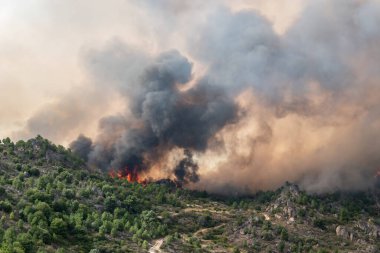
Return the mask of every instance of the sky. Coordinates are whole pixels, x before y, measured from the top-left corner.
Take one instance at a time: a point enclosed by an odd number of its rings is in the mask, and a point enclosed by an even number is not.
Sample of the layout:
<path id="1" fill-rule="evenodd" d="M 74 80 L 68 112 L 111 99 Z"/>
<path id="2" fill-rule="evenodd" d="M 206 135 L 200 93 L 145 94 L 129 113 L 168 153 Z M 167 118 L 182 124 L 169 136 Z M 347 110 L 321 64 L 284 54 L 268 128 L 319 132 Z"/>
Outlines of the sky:
<path id="1" fill-rule="evenodd" d="M 99 48 L 114 40 L 120 40 L 152 53 L 173 48 L 186 52 L 186 46 L 183 40 L 185 32 L 202 19 L 207 19 L 207 12 L 211 12 L 213 8 L 222 8 L 223 4 L 234 11 L 240 11 L 246 9 L 256 9 L 271 20 L 276 31 L 280 33 L 284 32 L 297 16 L 304 3 L 298 0 L 232 1 L 168 1 L 163 0 L 155 1 L 120 0 L 102 1 L 95 1 L 89 0 L 79 1 L 69 0 L 65 1 L 51 0 L 21 0 L 17 1 L 7 0 L 0 0 L 0 118 L 0 136 L 10 136 L 16 139 L 33 137 L 34 133 L 20 134 L 29 118 L 45 106 L 59 99 L 71 90 L 88 85 L 90 81 L 82 60 L 85 51 Z M 92 126 L 80 127 L 68 136 L 54 137 L 54 141 L 66 144 L 77 134 L 82 131 L 95 134 L 97 126 L 96 122 L 89 122 Z M 104 114 L 110 111 L 117 110 L 118 105 L 116 101 L 110 108 L 104 108 Z"/>

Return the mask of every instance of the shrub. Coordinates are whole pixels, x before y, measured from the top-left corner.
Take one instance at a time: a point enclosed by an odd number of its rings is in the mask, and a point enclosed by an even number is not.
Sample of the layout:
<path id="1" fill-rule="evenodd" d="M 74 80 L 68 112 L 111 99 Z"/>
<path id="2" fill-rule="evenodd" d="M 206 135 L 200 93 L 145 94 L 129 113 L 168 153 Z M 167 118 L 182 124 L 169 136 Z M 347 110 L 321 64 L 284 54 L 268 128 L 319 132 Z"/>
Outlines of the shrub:
<path id="1" fill-rule="evenodd" d="M 12 211 L 12 207 L 11 203 L 7 200 L 3 201 L 0 201 L 0 210 L 5 211 L 3 212 L 10 213 Z"/>
<path id="2" fill-rule="evenodd" d="M 66 235 L 67 231 L 67 224 L 63 219 L 59 218 L 54 218 L 51 223 L 50 226 L 51 230 L 56 234 L 61 235 Z"/>

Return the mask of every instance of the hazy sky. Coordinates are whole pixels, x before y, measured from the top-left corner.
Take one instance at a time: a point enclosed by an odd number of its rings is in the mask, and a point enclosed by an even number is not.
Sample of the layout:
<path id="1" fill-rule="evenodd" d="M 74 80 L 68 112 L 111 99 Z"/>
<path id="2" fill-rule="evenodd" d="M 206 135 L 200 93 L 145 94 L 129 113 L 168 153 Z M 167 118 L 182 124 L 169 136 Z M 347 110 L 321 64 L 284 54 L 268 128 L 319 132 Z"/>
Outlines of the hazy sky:
<path id="1" fill-rule="evenodd" d="M 79 1 L 73 0 L 0 0 L 0 136 L 31 137 L 26 134 L 16 134 L 24 128 L 28 119 L 43 107 L 58 100 L 73 89 L 86 86 L 91 81 L 83 64 L 83 54 L 89 50 L 101 48 L 110 41 L 119 40 L 137 47 L 145 51 L 154 53 L 164 50 L 174 48 L 179 49 L 182 53 L 186 53 L 187 49 L 184 41 L 188 33 L 196 31 L 198 23 L 207 22 L 207 13 L 217 8 L 229 8 L 234 11 L 238 11 L 246 9 L 256 9 L 272 21 L 276 32 L 283 33 L 296 17 L 306 1 L 294 0 L 259 0 L 217 1 L 135 0 L 111 0 L 105 1 L 83 0 Z M 91 134 L 96 128 L 97 122 L 73 131 L 72 135 L 54 139 L 65 144 L 75 135 L 82 131 L 87 131 Z M 118 106 L 104 107 L 104 114 Z"/>

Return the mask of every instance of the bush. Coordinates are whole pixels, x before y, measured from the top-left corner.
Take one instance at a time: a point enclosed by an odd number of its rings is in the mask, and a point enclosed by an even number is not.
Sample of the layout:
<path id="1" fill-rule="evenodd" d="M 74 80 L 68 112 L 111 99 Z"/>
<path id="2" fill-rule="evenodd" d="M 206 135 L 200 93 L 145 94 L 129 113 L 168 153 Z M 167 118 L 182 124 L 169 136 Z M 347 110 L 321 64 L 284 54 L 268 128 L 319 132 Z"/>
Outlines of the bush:
<path id="1" fill-rule="evenodd" d="M 281 232 L 281 240 L 286 241 L 288 240 L 288 233 L 286 229 L 284 227 Z"/>
<path id="2" fill-rule="evenodd" d="M 339 216 L 339 220 L 342 222 L 348 222 L 351 217 L 351 216 L 346 208 L 341 208 Z"/>
<path id="3" fill-rule="evenodd" d="M 64 189 L 63 194 L 62 192 L 63 196 L 64 196 L 68 199 L 73 199 L 75 198 L 75 194 L 73 190 L 71 189 Z"/>
<path id="4" fill-rule="evenodd" d="M 321 228 L 319 229 L 325 230 L 326 228 L 326 221 L 322 219 L 317 218 L 317 220 L 316 218 L 313 222 L 313 226 L 316 227 Z"/>
<path id="5" fill-rule="evenodd" d="M 67 224 L 63 219 L 59 218 L 54 218 L 51 223 L 50 226 L 51 230 L 56 234 L 61 235 L 66 235 L 67 231 Z"/>
<path id="6" fill-rule="evenodd" d="M 33 239 L 31 235 L 27 233 L 22 233 L 17 236 L 18 243 L 19 241 L 22 246 L 22 247 L 25 251 L 26 252 L 33 252 L 35 248 L 35 244 Z"/>
<path id="7" fill-rule="evenodd" d="M 142 244 L 142 248 L 146 250 L 149 248 L 149 245 L 147 241 L 145 239 Z"/>
<path id="8" fill-rule="evenodd" d="M 281 241 L 278 246 L 279 252 L 284 252 L 285 248 L 285 242 L 283 241 Z"/>
<path id="9" fill-rule="evenodd" d="M 40 176 L 40 170 L 36 168 L 31 168 L 27 171 L 30 176 L 32 176 L 36 177 Z"/>
<path id="10" fill-rule="evenodd" d="M 115 208 L 117 207 L 117 202 L 115 197 L 113 195 L 112 197 L 108 197 L 105 199 L 104 204 L 106 211 L 113 213 Z"/>
<path id="11" fill-rule="evenodd" d="M 10 213 L 12 211 L 12 207 L 11 203 L 7 200 L 3 201 L 0 201 L 0 210 L 5 211 L 3 212 Z"/>
<path id="12" fill-rule="evenodd" d="M 210 215 L 203 215 L 198 218 L 198 224 L 199 224 L 203 227 L 209 227 L 213 226 L 213 222 L 214 223 Z"/>
<path id="13" fill-rule="evenodd" d="M 0 196 L 5 196 L 6 194 L 6 190 L 2 187 L 0 187 Z"/>

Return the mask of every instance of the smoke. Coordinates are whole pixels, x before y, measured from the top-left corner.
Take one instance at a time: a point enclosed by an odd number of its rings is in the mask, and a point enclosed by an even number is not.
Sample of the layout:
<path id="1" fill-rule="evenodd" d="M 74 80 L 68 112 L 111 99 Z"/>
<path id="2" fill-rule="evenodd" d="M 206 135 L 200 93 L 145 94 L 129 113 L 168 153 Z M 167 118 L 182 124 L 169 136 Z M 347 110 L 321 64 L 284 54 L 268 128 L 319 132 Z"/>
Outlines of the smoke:
<path id="1" fill-rule="evenodd" d="M 148 176 L 172 177 L 194 188 L 225 193 L 237 192 L 242 193 L 275 188 L 287 181 L 299 183 L 304 189 L 317 192 L 365 189 L 373 186 L 376 174 L 380 167 L 380 85 L 380 52 L 378 48 L 380 41 L 380 5 L 379 1 L 336 0 L 308 1 L 304 9 L 288 28 L 280 34 L 274 30 L 272 22 L 258 11 L 246 9 L 240 11 L 232 10 L 231 5 L 213 2 L 203 5 L 199 2 L 185 4 L 163 1 L 143 1 L 142 7 L 160 11 L 157 24 L 164 27 L 162 36 L 156 34 L 159 48 L 149 52 L 118 41 L 96 50 L 89 50 L 83 56 L 83 63 L 91 79 L 92 88 L 102 94 L 91 100 L 91 107 L 78 111 L 58 105 L 68 115 L 76 114 L 74 124 L 82 124 L 79 115 L 93 119 L 100 118 L 97 136 L 90 141 L 82 136 L 71 144 L 72 149 L 88 161 L 89 166 L 100 168 L 104 170 L 130 168 Z M 65 130 L 70 119 L 50 110 L 45 114 L 30 119 L 29 129 L 53 129 L 52 125 L 38 126 L 51 115 Z M 105 117 L 97 117 L 92 105 L 107 103 L 115 92 L 125 106 Z M 173 46 L 172 41 L 179 41 L 177 50 L 165 50 Z M 197 12 L 199 4 L 205 8 Z M 169 45 L 161 46 L 166 40 Z"/>
<path id="2" fill-rule="evenodd" d="M 197 164 L 193 159 L 193 155 L 190 150 L 184 149 L 184 154 L 185 158 L 183 158 L 175 168 L 174 171 L 175 176 L 177 180 L 178 181 L 182 183 L 194 182 L 198 182 L 199 180 L 199 176 L 197 173 L 199 168 Z"/>
<path id="3" fill-rule="evenodd" d="M 92 166 L 99 167 L 104 170 L 110 169 L 135 168 L 141 172 L 147 170 L 160 160 L 163 154 L 177 148 L 202 152 L 207 149 L 208 142 L 217 132 L 236 118 L 236 107 L 233 100 L 226 95 L 223 90 L 217 87 L 211 87 L 205 79 L 193 86 L 183 90 L 183 85 L 189 82 L 192 77 L 192 64 L 177 51 L 168 51 L 159 55 L 150 62 L 141 73 L 136 82 L 129 83 L 127 78 L 125 84 L 119 87 L 128 100 L 129 117 L 125 116 L 103 118 L 101 121 L 99 138 L 93 143 L 91 151 L 87 152 L 89 145 L 81 145 L 84 140 L 81 136 L 71 144 L 72 149 L 81 154 L 88 154 L 88 163 Z M 189 151 L 185 151 L 185 160 L 174 170 L 179 181 L 188 182 L 195 182 L 198 178 L 196 166 Z"/>
<path id="4" fill-rule="evenodd" d="M 71 150 L 75 153 L 82 159 L 85 161 L 89 160 L 88 159 L 88 156 L 91 151 L 92 147 L 92 140 L 89 138 L 83 135 L 79 135 L 77 139 L 70 144 L 70 146 Z"/>
<path id="5" fill-rule="evenodd" d="M 106 101 L 102 100 L 98 102 L 97 101 L 100 97 L 107 96 L 105 91 L 102 95 L 99 90 L 87 89 L 80 87 L 69 91 L 63 95 L 61 100 L 54 100 L 38 110 L 32 117 L 27 120 L 26 126 L 24 129 L 13 134 L 14 135 L 22 139 L 29 138 L 38 134 L 48 137 L 51 141 L 59 142 L 68 137 L 75 138 L 76 132 L 77 129 L 86 130 L 87 126 L 95 123 L 94 120 L 95 116 L 101 113 L 108 106 Z M 82 94 L 88 94 L 85 96 Z"/>
<path id="6" fill-rule="evenodd" d="M 251 192 L 260 189 L 272 189 L 281 185 L 287 180 L 299 183 L 303 187 L 310 191 L 357 190 L 373 186 L 376 172 L 379 168 L 379 158 L 380 144 L 378 136 L 379 126 L 379 74 L 375 69 L 379 66 L 380 52 L 375 48 L 380 41 L 380 30 L 373 25 L 380 19 L 380 3 L 375 1 L 312 1 L 286 33 L 280 36 L 274 33 L 266 19 L 253 12 L 233 13 L 227 11 L 216 13 L 207 26 L 200 31 L 201 37 L 207 36 L 207 39 L 195 41 L 194 51 L 209 67 L 209 74 L 213 76 L 216 83 L 220 83 L 237 95 L 241 110 L 246 115 L 236 124 L 225 128 L 218 136 L 226 144 L 223 151 L 209 150 L 201 159 L 200 167 L 212 168 L 202 176 L 201 187 L 216 191 L 223 191 L 228 185 L 228 191 Z"/>

